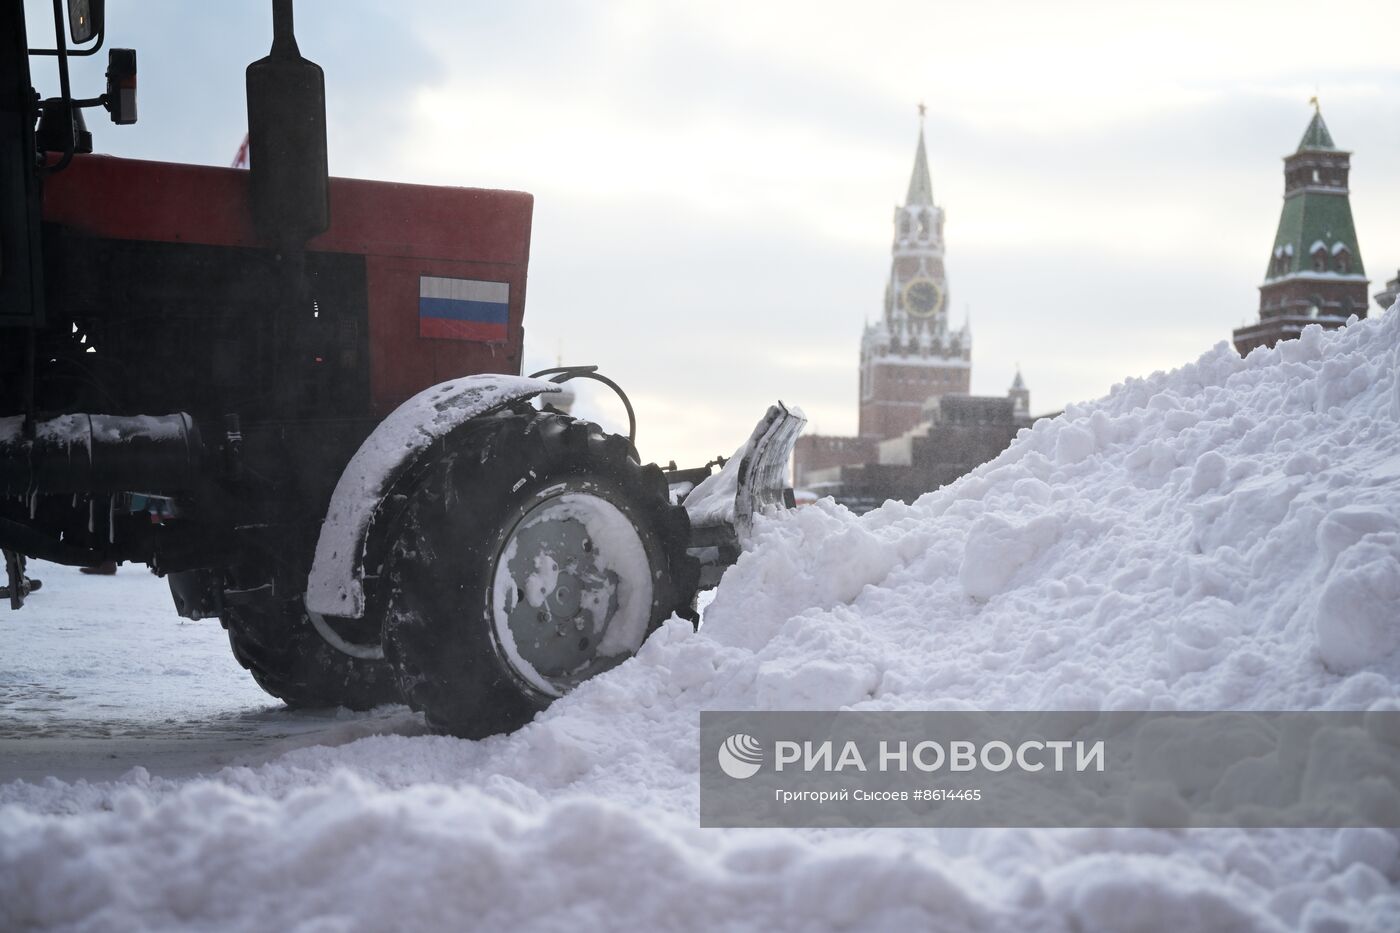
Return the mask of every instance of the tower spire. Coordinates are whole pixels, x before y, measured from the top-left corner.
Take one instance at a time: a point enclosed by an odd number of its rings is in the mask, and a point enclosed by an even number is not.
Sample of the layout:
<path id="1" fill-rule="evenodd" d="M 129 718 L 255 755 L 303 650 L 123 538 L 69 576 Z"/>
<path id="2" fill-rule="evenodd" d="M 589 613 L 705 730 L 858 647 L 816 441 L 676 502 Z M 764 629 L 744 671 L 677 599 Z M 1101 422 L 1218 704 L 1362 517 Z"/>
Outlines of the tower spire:
<path id="1" fill-rule="evenodd" d="M 1321 114 L 1319 99 L 1315 94 L 1309 101 L 1315 111 L 1299 144 L 1297 151 L 1301 152 L 1307 150 L 1336 150 L 1336 147 Z"/>
<path id="2" fill-rule="evenodd" d="M 1013 404 L 1013 413 L 1017 418 L 1029 419 L 1029 402 L 1030 394 L 1023 377 L 1019 362 L 1017 362 L 1013 382 L 1007 394 Z"/>
<path id="3" fill-rule="evenodd" d="M 905 204 L 908 206 L 933 204 L 933 195 L 924 137 L 924 119 L 926 111 L 925 105 L 921 102 L 918 106 L 919 118 L 919 132 L 915 160 Z"/>

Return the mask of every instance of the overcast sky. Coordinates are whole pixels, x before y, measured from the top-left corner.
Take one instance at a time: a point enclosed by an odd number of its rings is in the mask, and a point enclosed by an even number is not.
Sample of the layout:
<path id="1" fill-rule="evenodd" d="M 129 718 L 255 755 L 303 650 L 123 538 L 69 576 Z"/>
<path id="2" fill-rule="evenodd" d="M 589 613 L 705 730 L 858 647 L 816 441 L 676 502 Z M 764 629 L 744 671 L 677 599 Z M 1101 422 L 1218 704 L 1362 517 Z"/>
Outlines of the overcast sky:
<path id="1" fill-rule="evenodd" d="M 774 397 L 802 405 L 822 433 L 855 431 L 859 331 L 879 311 L 888 266 L 892 209 L 907 189 L 922 99 L 936 201 L 946 208 L 947 265 L 954 320 L 973 315 L 973 392 L 1004 394 L 1019 361 L 1037 413 L 1103 394 L 1118 380 L 1185 363 L 1252 318 L 1282 200 L 1281 157 L 1296 148 L 1317 92 L 1337 145 L 1353 150 L 1352 205 L 1372 294 L 1400 267 L 1400 3 L 1380 2 L 959 3 L 669 2 L 301 2 L 296 23 L 301 50 L 326 69 L 332 173 L 369 178 L 528 190 L 537 197 L 526 318 L 526 366 L 594 362 L 627 387 L 637 405 L 643 457 L 693 462 L 732 449 Z M 244 134 L 243 68 L 270 46 L 270 2 L 208 3 L 108 0 L 108 44 L 139 50 L 141 123 L 121 128 L 90 118 L 98 152 L 227 165 Z M 79 71 L 75 94 L 100 93 L 100 62 Z M 36 79 L 47 94 L 57 83 L 37 64 Z"/>

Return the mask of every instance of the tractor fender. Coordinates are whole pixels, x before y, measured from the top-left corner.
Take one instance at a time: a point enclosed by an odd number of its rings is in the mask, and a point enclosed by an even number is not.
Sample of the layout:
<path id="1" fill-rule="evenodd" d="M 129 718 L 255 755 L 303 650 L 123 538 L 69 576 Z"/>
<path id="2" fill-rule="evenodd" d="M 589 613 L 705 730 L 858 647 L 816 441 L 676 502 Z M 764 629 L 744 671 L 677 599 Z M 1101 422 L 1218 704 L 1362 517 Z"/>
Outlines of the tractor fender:
<path id="1" fill-rule="evenodd" d="M 515 403 L 545 393 L 559 393 L 560 385 L 547 381 L 516 376 L 490 374 L 469 376 L 437 384 L 408 399 L 376 426 L 347 464 L 335 488 L 319 536 L 307 587 L 306 608 L 322 615 L 361 618 L 365 611 L 364 576 L 365 547 L 380 507 L 395 482 L 429 446 L 470 420 L 493 413 Z"/>

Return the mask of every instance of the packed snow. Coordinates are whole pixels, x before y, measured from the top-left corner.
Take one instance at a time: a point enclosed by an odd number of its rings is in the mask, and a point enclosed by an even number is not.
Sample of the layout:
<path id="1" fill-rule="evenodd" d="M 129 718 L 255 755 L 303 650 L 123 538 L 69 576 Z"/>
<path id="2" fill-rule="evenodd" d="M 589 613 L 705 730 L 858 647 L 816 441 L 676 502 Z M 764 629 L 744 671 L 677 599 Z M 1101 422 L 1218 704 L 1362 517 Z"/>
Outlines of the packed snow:
<path id="1" fill-rule="evenodd" d="M 0 788 L 0 927 L 374 930 L 388 928 L 1049 930 L 1400 930 L 1400 835 L 1390 830 L 701 830 L 697 824 L 698 714 L 701 709 L 1395 709 L 1400 699 L 1400 314 L 1397 310 L 1329 334 L 1310 326 L 1300 338 L 1240 359 L 1223 343 L 1183 369 L 1134 380 L 1022 433 L 1002 456 L 912 505 L 891 504 L 858 518 L 826 500 L 756 523 L 753 546 L 725 576 L 698 631 L 674 617 L 632 659 L 577 689 L 516 734 L 472 742 L 423 734 L 401 710 L 376 713 L 396 733 L 292 749 L 269 760 L 212 769 L 202 778 L 156 776 L 139 767 L 114 780 L 13 782 Z"/>

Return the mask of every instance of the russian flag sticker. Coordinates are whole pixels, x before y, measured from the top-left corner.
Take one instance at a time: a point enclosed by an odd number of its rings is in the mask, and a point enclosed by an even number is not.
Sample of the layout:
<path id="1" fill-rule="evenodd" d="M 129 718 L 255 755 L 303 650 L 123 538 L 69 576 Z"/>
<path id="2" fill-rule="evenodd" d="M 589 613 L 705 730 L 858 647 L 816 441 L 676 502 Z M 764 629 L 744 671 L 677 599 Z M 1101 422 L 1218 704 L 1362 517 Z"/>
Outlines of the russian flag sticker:
<path id="1" fill-rule="evenodd" d="M 509 283 L 422 275 L 420 279 L 419 313 L 420 337 L 482 342 L 507 340 Z"/>

